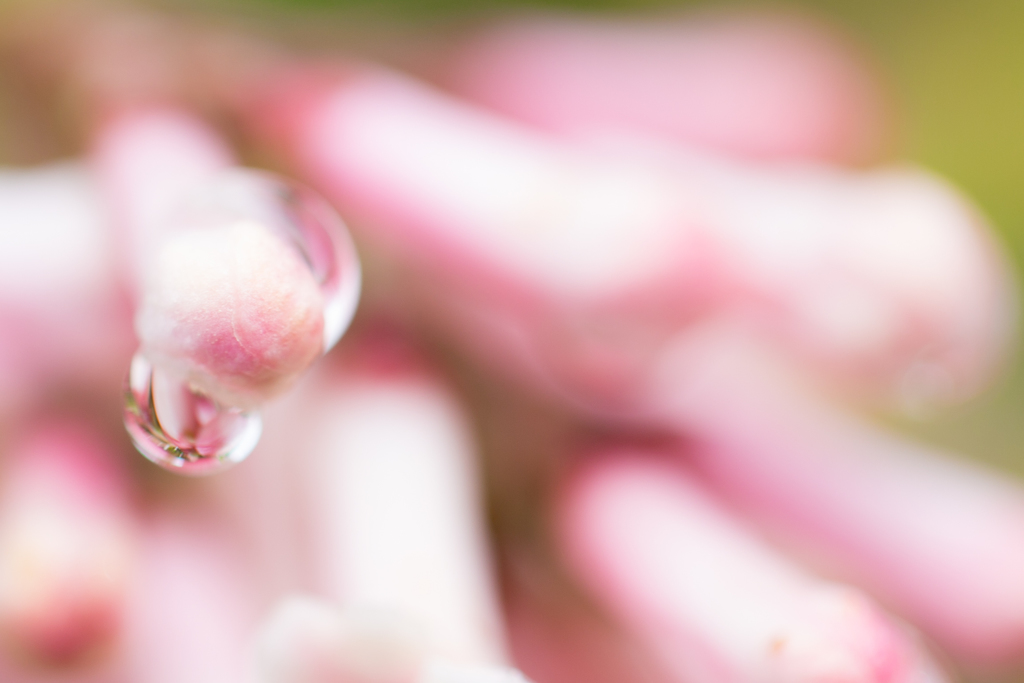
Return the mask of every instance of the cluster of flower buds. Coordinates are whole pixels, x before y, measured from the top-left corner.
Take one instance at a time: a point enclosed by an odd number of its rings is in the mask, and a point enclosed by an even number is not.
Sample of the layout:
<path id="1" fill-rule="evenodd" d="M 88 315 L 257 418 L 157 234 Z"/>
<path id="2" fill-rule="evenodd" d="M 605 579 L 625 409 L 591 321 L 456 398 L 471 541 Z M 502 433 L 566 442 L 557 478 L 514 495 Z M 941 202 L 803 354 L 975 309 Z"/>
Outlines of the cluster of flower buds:
<path id="1" fill-rule="evenodd" d="M 978 210 L 950 185 L 922 168 L 879 166 L 888 144 L 888 103 L 867 60 L 834 30 L 795 16 L 711 13 L 656 22 L 555 18 L 495 24 L 458 40 L 424 44 L 411 69 L 298 53 L 187 19 L 114 8 L 60 3 L 0 17 L 0 73 L 23 85 L 22 104 L 71 159 L 0 170 L 0 680 L 81 683 L 579 683 L 939 683 L 960 676 L 1010 675 L 1024 666 L 1024 488 L 1007 477 L 886 433 L 858 412 L 899 409 L 923 416 L 974 396 L 999 372 L 1015 323 L 1013 280 L 999 246 Z M 132 447 L 165 471 L 211 478 L 175 478 L 131 455 Z"/>

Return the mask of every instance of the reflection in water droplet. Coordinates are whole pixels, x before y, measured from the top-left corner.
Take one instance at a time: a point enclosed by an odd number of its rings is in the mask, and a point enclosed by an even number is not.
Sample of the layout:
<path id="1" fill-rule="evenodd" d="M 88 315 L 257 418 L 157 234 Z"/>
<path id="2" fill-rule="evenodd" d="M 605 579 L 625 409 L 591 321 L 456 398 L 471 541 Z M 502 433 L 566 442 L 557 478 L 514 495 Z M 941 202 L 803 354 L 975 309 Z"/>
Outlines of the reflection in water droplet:
<path id="1" fill-rule="evenodd" d="M 329 350 L 343 334 L 355 311 L 361 283 L 360 267 L 355 249 L 342 223 L 331 207 L 312 191 L 268 173 L 244 169 L 232 169 L 217 176 L 198 193 L 188 198 L 174 214 L 166 232 L 169 237 L 179 230 L 216 229 L 243 221 L 260 223 L 281 239 L 283 247 L 294 249 L 309 268 L 323 296 L 323 351 Z M 228 405 L 197 389 L 179 370 L 156 366 L 140 351 L 134 356 L 125 389 L 124 423 L 137 449 L 149 460 L 171 471 L 192 476 L 216 473 L 244 460 L 256 446 L 262 429 L 260 414 L 250 406 L 259 402 L 256 397 L 244 406 Z M 218 377 L 202 384 L 215 387 Z"/>
<path id="2" fill-rule="evenodd" d="M 125 389 L 124 423 L 136 447 L 149 460 L 168 470 L 185 475 L 204 475 L 219 472 L 245 459 L 256 446 L 263 428 L 259 413 L 222 405 L 190 388 L 187 383 L 167 375 L 151 365 L 142 354 L 135 354 Z"/>

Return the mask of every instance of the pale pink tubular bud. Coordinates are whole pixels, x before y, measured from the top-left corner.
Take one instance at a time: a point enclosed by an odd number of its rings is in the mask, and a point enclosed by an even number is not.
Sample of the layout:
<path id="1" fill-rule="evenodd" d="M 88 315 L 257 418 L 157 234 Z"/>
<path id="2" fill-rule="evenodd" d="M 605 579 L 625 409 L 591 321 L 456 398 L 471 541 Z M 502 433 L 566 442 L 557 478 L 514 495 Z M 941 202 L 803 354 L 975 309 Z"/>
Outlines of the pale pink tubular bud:
<path id="1" fill-rule="evenodd" d="M 493 587 L 473 459 L 474 449 L 466 419 L 452 397 L 433 378 L 405 368 L 388 372 L 353 373 L 328 392 L 315 412 L 308 486 L 319 587 L 357 622 L 376 623 L 380 618 L 406 625 L 396 631 L 414 634 L 427 661 L 436 659 L 460 665 L 497 665 L 505 659 L 501 619 Z"/>
<path id="2" fill-rule="evenodd" d="M 185 231 L 163 243 L 146 283 L 144 296 L 135 320 L 144 354 L 158 365 L 188 379 L 196 387 L 228 405 L 254 405 L 287 389 L 324 350 L 324 302 L 318 285 L 302 258 L 266 227 L 256 223 L 240 222 L 208 230 Z"/>
<path id="3" fill-rule="evenodd" d="M 100 132 L 94 151 L 94 164 L 111 204 L 130 238 L 129 264 L 138 270 L 139 305 L 135 323 L 144 356 L 157 367 L 226 405 L 251 407 L 285 390 L 340 334 L 352 311 L 340 313 L 341 328 L 326 330 L 324 294 L 303 253 L 275 230 L 260 212 L 275 213 L 266 207 L 272 193 L 261 186 L 274 180 L 229 169 L 231 158 L 222 141 L 201 122 L 180 110 L 145 110 L 116 117 Z M 332 269 L 328 275 L 358 282 L 347 261 L 340 276 Z"/>
<path id="4" fill-rule="evenodd" d="M 679 680 L 693 683 L 755 681 L 842 683 L 943 681 L 903 634 L 857 591 L 814 579 L 753 538 L 686 475 L 663 463 L 645 460 L 646 454 L 626 451 L 585 466 L 573 478 L 559 501 L 558 535 L 569 565 L 577 577 L 664 662 Z"/>
<path id="5" fill-rule="evenodd" d="M 146 269 L 166 232 L 174 211 L 189 193 L 234 163 L 234 156 L 219 136 L 201 121 L 181 110 L 153 107 L 121 112 L 102 123 L 93 143 L 91 161 L 112 220 L 115 225 L 124 266 L 137 287 L 146 276 Z"/>
<path id="6" fill-rule="evenodd" d="M 294 595 L 281 600 L 262 624 L 255 644 L 256 670 L 260 683 L 414 683 L 422 667 L 422 655 L 418 634 L 411 632 L 404 621 L 385 615 L 351 615 L 327 600 L 310 596 Z"/>
<path id="7" fill-rule="evenodd" d="M 811 367 L 861 392 L 882 390 L 889 400 L 912 410 L 932 404 L 963 400 L 984 386 L 1003 357 L 1016 318 L 1012 281 L 1005 259 L 979 212 L 950 186 L 923 171 L 897 168 L 861 174 L 846 174 L 815 168 L 780 168 L 766 174 L 697 161 L 688 172 L 719 177 L 703 186 L 714 197 L 712 219 L 717 227 L 713 237 L 729 282 L 738 292 L 738 304 L 719 311 L 746 320 L 798 359 L 810 360 Z M 685 166 L 694 162 L 680 157 Z"/>
<path id="8" fill-rule="evenodd" d="M 363 229 L 368 242 L 409 267 L 419 278 L 411 291 L 430 311 L 429 320 L 441 321 L 496 364 L 542 385 L 554 376 L 591 401 L 619 402 L 652 338 L 657 340 L 659 320 L 670 327 L 702 305 L 709 293 L 694 285 L 705 275 L 704 258 L 691 230 L 677 220 L 690 199 L 662 175 L 642 164 L 609 165 L 599 154 L 578 154 L 531 131 L 476 110 L 395 74 L 362 70 L 331 80 L 300 75 L 284 85 L 284 96 L 266 98 L 289 106 L 252 106 L 250 114 L 265 135 L 280 140 L 298 172 L 338 203 Z M 578 332 L 598 328 L 597 340 L 581 340 Z M 599 334 L 612 327 L 626 329 L 624 341 L 617 333 Z M 620 316 L 640 322 L 637 326 L 618 325 Z M 620 348 L 638 339 L 643 349 Z"/>
<path id="9" fill-rule="evenodd" d="M 313 575 L 309 582 L 322 597 L 289 597 L 266 619 L 256 642 L 257 671 L 266 683 L 485 683 L 521 680 L 503 665 L 505 656 L 501 619 L 492 581 L 477 489 L 472 442 L 464 416 L 446 389 L 402 350 L 381 338 L 354 358 L 358 364 L 320 388 L 304 416 L 303 502 L 309 523 L 308 544 Z"/>
<path id="10" fill-rule="evenodd" d="M 284 137 L 296 168 L 357 219 L 368 241 L 409 266 L 420 278 L 411 295 L 427 301 L 439 289 L 432 314 L 466 339 L 470 347 L 500 367 L 607 410 L 628 403 L 635 379 L 675 331 L 709 311 L 740 316 L 820 371 L 859 391 L 898 395 L 908 373 L 939 378 L 925 383 L 940 399 L 967 396 L 985 380 L 1008 335 L 1010 287 L 1001 256 L 973 209 L 942 183 L 914 170 L 856 174 L 802 166 L 753 166 L 684 150 L 584 148 L 558 143 L 394 75 L 363 71 L 328 85 L 298 81 L 289 106 L 257 108 L 266 128 Z"/>
<path id="11" fill-rule="evenodd" d="M 83 426 L 65 421 L 36 425 L 11 447 L 5 459 L 0 500 L 0 639 L 9 658 L 46 666 L 94 665 L 109 654 L 120 635 L 127 583 L 134 570 L 134 530 L 125 477 L 108 445 Z"/>
<path id="12" fill-rule="evenodd" d="M 206 510 L 200 515 L 195 508 L 162 509 L 146 523 L 139 572 L 133 584 L 126 615 L 125 641 L 122 656 L 128 680 L 140 683 L 219 683 L 249 680 L 249 638 L 256 625 L 259 606 L 253 590 L 253 564 L 240 547 L 230 527 Z"/>
<path id="13" fill-rule="evenodd" d="M 687 455 L 720 491 L 774 534 L 834 573 L 866 588 L 919 627 L 960 661 L 986 668 L 1024 660 L 1024 489 L 1004 477 L 886 434 L 828 406 L 750 350 L 719 334 L 687 339 L 655 374 L 654 410 L 677 427 L 693 445 Z"/>
<path id="14" fill-rule="evenodd" d="M 878 83 L 866 61 L 833 30 L 798 17 L 733 13 L 696 15 L 668 21 L 604 20 L 593 18 L 541 18 L 495 25 L 474 36 L 453 54 L 445 81 L 460 95 L 511 117 L 559 134 L 586 135 L 631 132 L 651 135 L 678 142 L 749 157 L 816 160 L 845 163 L 877 159 L 885 141 L 885 107 Z"/>
<path id="15" fill-rule="evenodd" d="M 354 613 L 340 609 L 328 601 L 314 597 L 295 595 L 282 600 L 264 622 L 257 637 L 256 652 L 258 659 L 256 673 L 259 683 L 526 683 L 522 675 L 511 669 L 486 665 L 455 664 L 425 659 L 420 635 L 409 629 L 410 624 L 385 613 Z"/>
<path id="16" fill-rule="evenodd" d="M 86 169 L 77 163 L 60 163 L 28 169 L 0 169 L 0 279 L 0 412 L 30 404 L 32 396 L 56 380 L 81 380 L 90 384 L 101 381 L 125 362 L 131 341 L 129 315 L 117 296 L 107 223 L 95 184 Z"/>
<path id="17" fill-rule="evenodd" d="M 568 585 L 566 577 L 556 575 L 545 558 L 544 563 L 519 557 L 514 559 L 505 581 L 503 592 L 510 650 L 517 665 L 530 679 L 539 683 L 620 683 L 625 680 L 634 683 L 671 683 L 675 680 L 635 638 L 605 613 L 583 598 L 576 587 Z"/>

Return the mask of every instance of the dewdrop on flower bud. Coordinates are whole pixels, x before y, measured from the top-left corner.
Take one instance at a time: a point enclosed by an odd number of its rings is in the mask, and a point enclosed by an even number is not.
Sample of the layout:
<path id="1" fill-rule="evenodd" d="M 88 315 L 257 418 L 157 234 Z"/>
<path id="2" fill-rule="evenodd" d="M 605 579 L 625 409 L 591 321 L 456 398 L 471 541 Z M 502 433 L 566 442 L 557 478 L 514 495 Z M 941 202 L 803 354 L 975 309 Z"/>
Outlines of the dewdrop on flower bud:
<path id="1" fill-rule="evenodd" d="M 168 470 L 188 475 L 213 474 L 245 459 L 258 442 L 262 427 L 258 405 L 282 393 L 320 356 L 337 342 L 353 316 L 360 289 L 360 269 L 356 253 L 341 221 L 325 201 L 307 189 L 264 172 L 234 168 L 213 175 L 169 217 L 171 224 L 145 265 L 135 326 L 140 343 L 126 382 L 124 421 L 137 449 L 150 460 Z"/>

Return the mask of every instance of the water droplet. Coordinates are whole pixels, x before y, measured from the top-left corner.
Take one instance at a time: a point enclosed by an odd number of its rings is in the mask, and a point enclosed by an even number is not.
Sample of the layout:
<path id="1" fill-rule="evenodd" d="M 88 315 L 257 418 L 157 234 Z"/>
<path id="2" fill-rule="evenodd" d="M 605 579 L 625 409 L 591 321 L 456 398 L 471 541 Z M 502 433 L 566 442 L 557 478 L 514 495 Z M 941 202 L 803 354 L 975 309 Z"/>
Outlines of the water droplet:
<path id="1" fill-rule="evenodd" d="M 204 475 L 219 472 L 245 459 L 255 447 L 263 430 L 259 412 L 223 405 L 193 389 L 187 383 L 153 367 L 143 354 L 135 354 L 126 384 L 124 418 L 126 428 L 139 452 L 152 462 L 168 470 L 185 475 Z"/>
<path id="2" fill-rule="evenodd" d="M 330 349 L 344 333 L 355 311 L 361 284 L 360 266 L 353 244 L 339 217 L 323 199 L 307 188 L 265 172 L 234 168 L 217 175 L 183 202 L 169 218 L 168 236 L 179 230 L 216 229 L 242 222 L 259 222 L 294 250 L 308 267 L 323 296 L 323 353 Z M 139 351 L 133 359 L 125 387 L 124 424 L 137 449 L 148 459 L 170 471 L 191 476 L 217 473 L 245 459 L 257 445 L 262 427 L 257 398 L 240 405 L 230 405 L 202 390 L 182 373 L 180 367 L 160 367 Z"/>

